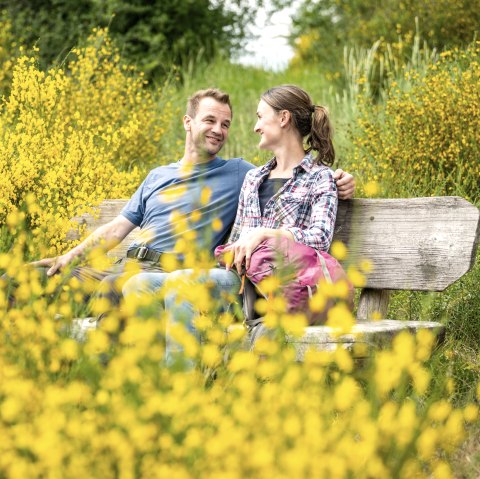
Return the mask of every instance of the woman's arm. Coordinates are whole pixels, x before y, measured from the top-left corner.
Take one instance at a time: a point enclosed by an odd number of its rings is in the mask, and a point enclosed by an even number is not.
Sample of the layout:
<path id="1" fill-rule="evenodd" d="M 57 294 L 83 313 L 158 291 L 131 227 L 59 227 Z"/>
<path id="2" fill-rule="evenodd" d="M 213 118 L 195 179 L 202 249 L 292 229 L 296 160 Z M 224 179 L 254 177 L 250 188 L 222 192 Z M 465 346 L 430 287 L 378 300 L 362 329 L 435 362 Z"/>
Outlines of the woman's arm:
<path id="1" fill-rule="evenodd" d="M 295 240 L 293 234 L 289 231 L 285 229 L 275 229 L 259 227 L 251 230 L 242 236 L 242 238 L 229 245 L 225 250 L 233 252 L 232 264 L 227 264 L 226 268 L 228 271 L 233 264 L 239 273 L 241 273 L 243 261 L 245 261 L 245 269 L 249 269 L 251 256 L 253 252 L 260 243 L 265 240 L 271 238 L 284 236 L 291 240 Z"/>
<path id="2" fill-rule="evenodd" d="M 318 180 L 314 182 L 315 186 L 310 216 L 307 227 L 284 227 L 279 229 L 263 228 L 255 228 L 245 233 L 239 239 L 240 227 L 238 231 L 238 236 L 226 250 L 233 252 L 233 264 L 240 273 L 242 269 L 242 264 L 245 260 L 245 266 L 248 270 L 252 253 L 259 244 L 266 239 L 273 237 L 283 236 L 322 251 L 328 251 L 333 237 L 338 202 L 336 186 L 332 174 L 329 170 L 322 173 Z"/>

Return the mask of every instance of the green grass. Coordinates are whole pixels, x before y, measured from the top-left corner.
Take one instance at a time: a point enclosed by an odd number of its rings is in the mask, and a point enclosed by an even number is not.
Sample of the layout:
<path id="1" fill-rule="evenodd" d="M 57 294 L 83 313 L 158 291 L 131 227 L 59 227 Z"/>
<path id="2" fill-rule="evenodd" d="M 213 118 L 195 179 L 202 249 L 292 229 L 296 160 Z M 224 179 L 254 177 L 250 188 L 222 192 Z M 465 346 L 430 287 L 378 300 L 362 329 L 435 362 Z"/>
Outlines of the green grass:
<path id="1" fill-rule="evenodd" d="M 167 94 L 158 101 L 171 101 L 178 112 L 178 120 L 171 125 L 167 125 L 167 138 L 163 141 L 172 147 L 172 159 L 182 155 L 184 133 L 181 123 L 181 118 L 184 112 L 187 98 L 196 90 L 211 87 L 217 87 L 231 94 L 233 113 L 233 120 L 228 142 L 220 154 L 225 158 L 242 157 L 255 164 L 261 164 L 271 157 L 269 152 L 257 150 L 258 138 L 253 129 L 256 121 L 256 110 L 261 94 L 269 88 L 280 84 L 293 83 L 299 85 L 309 93 L 316 104 L 326 105 L 330 110 L 336 133 L 334 141 L 340 158 L 347 156 L 348 141 L 346 126 L 350 120 L 350 116 L 344 112 L 344 105 L 333 85 L 326 80 L 320 67 L 312 67 L 308 69 L 282 72 L 274 72 L 232 63 L 225 59 L 217 58 L 209 63 L 200 63 L 195 66 L 191 64 L 184 66 L 181 72 L 182 80 L 175 85 L 174 91 L 168 90 Z"/>

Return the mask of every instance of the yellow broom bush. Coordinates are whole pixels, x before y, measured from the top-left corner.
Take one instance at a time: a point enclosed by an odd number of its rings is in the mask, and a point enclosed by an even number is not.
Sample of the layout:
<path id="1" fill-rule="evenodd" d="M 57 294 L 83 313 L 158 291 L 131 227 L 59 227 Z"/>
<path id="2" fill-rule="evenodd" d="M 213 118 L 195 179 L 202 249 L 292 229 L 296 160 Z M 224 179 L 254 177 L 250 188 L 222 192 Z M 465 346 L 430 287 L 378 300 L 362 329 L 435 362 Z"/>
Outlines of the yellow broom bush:
<path id="1" fill-rule="evenodd" d="M 184 349 L 186 361 L 196 361 L 196 369 L 185 369 L 181 362 L 170 366 L 163 363 L 165 330 L 168 313 L 155 306 L 141 318 L 134 314 L 141 303 L 144 312 L 152 298 L 129 298 L 82 341 L 74 340 L 71 327 L 72 305 L 82 299 L 82 286 L 75 280 L 64 281 L 57 275 L 43 287 L 37 271 L 23 264 L 20 244 L 28 235 L 17 222 L 16 252 L 0 255 L 0 270 L 17 272 L 16 306 L 7 308 L 6 288 L 0 288 L 0 476 L 7 478 L 159 478 L 268 478 L 449 478 L 453 476 L 449 460 L 465 436 L 465 425 L 478 420 L 478 406 L 471 402 L 461 409 L 450 402 L 452 382 L 447 377 L 441 386 L 429 361 L 436 339 L 429 333 L 404 333 L 395 339 L 391 347 L 357 363 L 355 357 L 361 350 L 350 353 L 340 345 L 332 351 L 308 352 L 303 363 L 296 363 L 293 348 L 284 344 L 285 334 L 300 335 L 307 318 L 285 315 L 283 301 L 272 301 L 268 307 L 269 324 L 277 324 L 275 338 L 260 338 L 254 351 L 242 350 L 243 330 L 238 326 L 232 329 L 233 315 L 218 313 L 207 284 L 190 287 L 174 283 L 168 285 L 202 310 L 196 326 L 205 339 L 202 345 L 180 324 L 170 332 Z M 349 311 L 335 320 L 349 322 Z M 59 293 L 52 299 L 52 291 L 60 284 Z M 59 311 L 65 319 L 53 319 Z"/>
<path id="2" fill-rule="evenodd" d="M 136 188 L 149 168 L 161 161 L 160 140 L 166 124 L 171 121 L 173 110 L 167 106 L 160 111 L 152 92 L 146 89 L 143 77 L 121 63 L 118 51 L 114 48 L 103 30 L 97 30 L 90 38 L 85 47 L 72 50 L 63 68 L 53 68 L 46 72 L 39 70 L 33 56 L 23 56 L 15 61 L 10 95 L 3 99 L 0 112 L 0 222 L 4 221 L 8 213 L 23 203 L 28 195 L 36 200 L 37 208 L 30 216 L 32 229 L 42 227 L 44 232 L 33 241 L 49 244 L 51 254 L 58 252 L 66 233 L 70 227 L 69 218 L 87 211 L 106 198 L 128 197 Z"/>
<path id="3" fill-rule="evenodd" d="M 474 201 L 479 201 L 480 181 L 480 89 L 480 42 L 476 42 L 465 50 L 444 51 L 439 61 L 428 66 L 425 75 L 419 75 L 414 70 L 406 72 L 397 82 L 393 82 L 385 103 L 374 105 L 366 98 L 362 98 L 359 105 L 360 113 L 353 140 L 355 147 L 353 168 L 359 171 L 365 182 L 378 181 L 390 196 L 450 195 L 457 194 Z"/>

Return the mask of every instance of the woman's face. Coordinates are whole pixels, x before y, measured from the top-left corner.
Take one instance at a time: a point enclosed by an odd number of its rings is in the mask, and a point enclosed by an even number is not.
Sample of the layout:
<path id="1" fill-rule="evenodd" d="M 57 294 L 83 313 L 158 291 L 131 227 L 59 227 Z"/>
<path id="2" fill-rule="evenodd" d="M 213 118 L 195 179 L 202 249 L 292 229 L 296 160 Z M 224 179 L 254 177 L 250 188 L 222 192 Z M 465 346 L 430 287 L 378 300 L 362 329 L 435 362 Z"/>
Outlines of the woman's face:
<path id="1" fill-rule="evenodd" d="M 273 151 L 280 141 L 281 141 L 283 130 L 281 126 L 281 115 L 274 110 L 270 105 L 261 99 L 257 108 L 257 121 L 253 130 L 261 136 L 259 144 L 259 149 L 267 149 Z"/>

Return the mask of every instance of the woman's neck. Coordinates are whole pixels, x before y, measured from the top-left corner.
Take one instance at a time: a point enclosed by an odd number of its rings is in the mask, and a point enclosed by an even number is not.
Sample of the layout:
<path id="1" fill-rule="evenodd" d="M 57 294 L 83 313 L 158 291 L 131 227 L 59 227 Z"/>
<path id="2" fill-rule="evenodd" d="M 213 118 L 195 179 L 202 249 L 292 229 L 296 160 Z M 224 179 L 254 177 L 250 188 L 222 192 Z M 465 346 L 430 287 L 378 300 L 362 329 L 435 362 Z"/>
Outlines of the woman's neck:
<path id="1" fill-rule="evenodd" d="M 269 176 L 271 178 L 290 178 L 293 173 L 293 169 L 301 163 L 305 155 L 305 152 L 302 144 L 296 142 L 293 144 L 283 145 L 275 150 L 274 153 L 276 161 L 276 167 L 271 172 Z"/>

